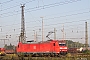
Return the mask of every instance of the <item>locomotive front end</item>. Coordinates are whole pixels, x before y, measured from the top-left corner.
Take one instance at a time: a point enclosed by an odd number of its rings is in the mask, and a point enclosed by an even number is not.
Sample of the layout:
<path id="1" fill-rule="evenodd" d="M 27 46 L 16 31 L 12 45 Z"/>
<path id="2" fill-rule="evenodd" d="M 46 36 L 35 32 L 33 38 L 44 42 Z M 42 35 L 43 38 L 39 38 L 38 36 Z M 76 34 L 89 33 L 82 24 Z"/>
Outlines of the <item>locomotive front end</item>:
<path id="1" fill-rule="evenodd" d="M 67 54 L 67 51 L 68 49 L 66 45 L 65 41 L 61 41 L 59 42 L 60 50 L 60 54 Z"/>

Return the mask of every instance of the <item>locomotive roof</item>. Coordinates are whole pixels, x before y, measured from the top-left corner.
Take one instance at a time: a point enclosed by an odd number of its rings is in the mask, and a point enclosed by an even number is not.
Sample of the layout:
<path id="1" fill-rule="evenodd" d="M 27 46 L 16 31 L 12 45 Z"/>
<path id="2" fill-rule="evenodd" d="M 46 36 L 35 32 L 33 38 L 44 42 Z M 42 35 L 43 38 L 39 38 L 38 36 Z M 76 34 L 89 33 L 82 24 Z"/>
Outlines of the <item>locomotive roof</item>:
<path id="1" fill-rule="evenodd" d="M 36 43 L 34 44 L 43 43 L 48 43 L 52 42 L 50 43 L 59 42 L 66 42 L 63 40 L 49 40 L 45 41 L 42 42 L 41 40 L 40 42 L 28 41 L 25 43 L 23 44 L 33 44 Z"/>

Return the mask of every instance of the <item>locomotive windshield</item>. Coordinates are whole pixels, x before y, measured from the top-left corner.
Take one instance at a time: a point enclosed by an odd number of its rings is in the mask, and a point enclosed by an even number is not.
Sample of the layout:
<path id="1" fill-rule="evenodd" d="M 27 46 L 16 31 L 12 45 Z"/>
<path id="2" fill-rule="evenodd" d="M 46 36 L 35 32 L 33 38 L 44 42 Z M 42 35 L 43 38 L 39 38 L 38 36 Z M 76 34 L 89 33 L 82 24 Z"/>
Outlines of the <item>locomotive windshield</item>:
<path id="1" fill-rule="evenodd" d="M 64 43 L 59 43 L 59 46 L 66 46 L 66 44 Z"/>

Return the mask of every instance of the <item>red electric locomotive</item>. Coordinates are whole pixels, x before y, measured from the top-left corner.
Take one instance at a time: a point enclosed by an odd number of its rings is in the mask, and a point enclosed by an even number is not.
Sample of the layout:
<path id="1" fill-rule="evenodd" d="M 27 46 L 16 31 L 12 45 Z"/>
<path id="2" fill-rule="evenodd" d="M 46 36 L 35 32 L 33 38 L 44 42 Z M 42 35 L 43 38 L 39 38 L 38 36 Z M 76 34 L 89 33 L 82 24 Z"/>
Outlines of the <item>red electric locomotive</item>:
<path id="1" fill-rule="evenodd" d="M 60 55 L 60 53 L 67 53 L 67 47 L 64 41 L 53 40 L 49 40 L 47 41 L 35 43 L 21 43 L 20 41 L 16 49 L 17 53 L 22 53 L 26 54 L 27 53 L 32 54 L 36 54 L 41 55 L 39 54 L 48 55 L 53 55 L 51 54 L 56 55 Z"/>

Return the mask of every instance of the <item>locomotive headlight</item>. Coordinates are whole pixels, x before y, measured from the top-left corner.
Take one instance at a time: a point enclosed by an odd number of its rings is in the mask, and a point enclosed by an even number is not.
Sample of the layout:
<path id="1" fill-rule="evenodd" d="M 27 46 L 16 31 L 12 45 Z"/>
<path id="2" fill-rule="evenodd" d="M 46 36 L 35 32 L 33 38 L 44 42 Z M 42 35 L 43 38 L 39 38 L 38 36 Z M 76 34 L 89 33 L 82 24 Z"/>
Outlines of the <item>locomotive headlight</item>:
<path id="1" fill-rule="evenodd" d="M 67 49 L 67 47 L 63 48 L 66 49 Z"/>
<path id="2" fill-rule="evenodd" d="M 64 48 L 59 48 L 62 49 Z"/>
<path id="3" fill-rule="evenodd" d="M 67 47 L 61 48 L 60 46 L 60 49 L 67 49 Z"/>

